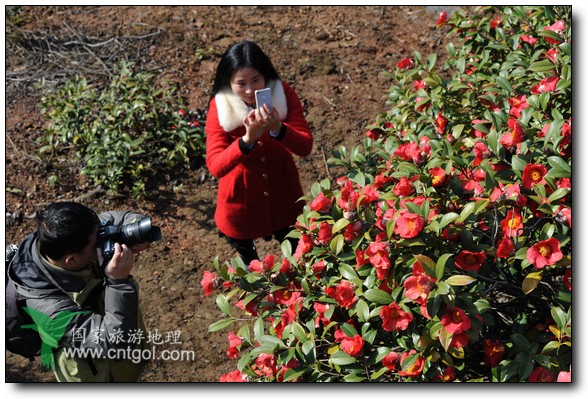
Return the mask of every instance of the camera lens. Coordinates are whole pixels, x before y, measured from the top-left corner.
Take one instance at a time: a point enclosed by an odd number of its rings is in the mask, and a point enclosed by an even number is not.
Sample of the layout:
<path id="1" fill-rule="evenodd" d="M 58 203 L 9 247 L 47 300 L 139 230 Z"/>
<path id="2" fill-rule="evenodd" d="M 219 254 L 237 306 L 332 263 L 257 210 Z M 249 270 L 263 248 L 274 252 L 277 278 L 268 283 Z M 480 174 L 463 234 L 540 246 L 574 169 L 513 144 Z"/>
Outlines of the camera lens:
<path id="1" fill-rule="evenodd" d="M 122 227 L 122 234 L 123 242 L 128 245 L 133 245 L 146 242 L 152 242 L 161 239 L 161 231 L 159 227 L 152 226 L 150 217 L 146 217 L 137 222 L 129 224 Z"/>

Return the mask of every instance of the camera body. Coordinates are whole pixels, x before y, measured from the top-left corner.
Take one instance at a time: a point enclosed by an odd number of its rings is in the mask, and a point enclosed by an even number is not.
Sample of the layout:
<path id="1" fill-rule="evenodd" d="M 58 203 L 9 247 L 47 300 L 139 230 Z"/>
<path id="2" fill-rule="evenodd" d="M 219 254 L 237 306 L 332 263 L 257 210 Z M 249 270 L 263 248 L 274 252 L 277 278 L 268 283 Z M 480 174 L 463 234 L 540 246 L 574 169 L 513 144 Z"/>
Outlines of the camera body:
<path id="1" fill-rule="evenodd" d="M 144 243 L 157 241 L 161 239 L 161 231 L 159 227 L 152 225 L 150 217 L 146 217 L 136 222 L 120 226 L 116 226 L 110 223 L 103 224 L 98 231 L 97 240 L 103 256 L 104 260 L 110 260 L 114 254 L 115 248 L 115 243 L 124 244 L 131 246 Z"/>

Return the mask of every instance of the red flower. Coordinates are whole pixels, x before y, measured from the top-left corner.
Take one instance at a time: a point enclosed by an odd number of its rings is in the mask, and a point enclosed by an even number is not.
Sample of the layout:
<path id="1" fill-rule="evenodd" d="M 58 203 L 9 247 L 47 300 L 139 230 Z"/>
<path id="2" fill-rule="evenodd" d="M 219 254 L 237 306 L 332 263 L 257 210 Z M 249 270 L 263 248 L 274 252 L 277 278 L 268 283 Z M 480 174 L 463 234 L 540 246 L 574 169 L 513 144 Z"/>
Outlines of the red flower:
<path id="1" fill-rule="evenodd" d="M 413 82 L 413 86 L 415 90 L 416 91 L 418 91 L 420 89 L 424 89 L 427 87 L 427 83 L 423 80 L 414 80 Z"/>
<path id="2" fill-rule="evenodd" d="M 410 323 L 413 319 L 412 314 L 403 310 L 397 303 L 391 303 L 390 305 L 382 307 L 380 312 L 380 316 L 382 319 L 382 328 L 387 331 L 402 331 L 407 329 Z"/>
<path id="3" fill-rule="evenodd" d="M 559 53 L 558 49 L 552 48 L 550 49 L 549 49 L 545 55 L 545 57 L 555 64 L 557 63 L 557 54 Z"/>
<path id="4" fill-rule="evenodd" d="M 354 288 L 353 284 L 346 280 L 341 280 L 340 284 L 334 287 L 325 287 L 325 293 L 329 296 L 335 299 L 342 307 L 349 308 L 358 300 L 354 292 L 355 286 Z"/>
<path id="5" fill-rule="evenodd" d="M 476 166 L 480 164 L 482 160 L 490 156 L 490 152 L 488 148 L 484 143 L 484 142 L 479 141 L 474 144 L 473 150 L 472 150 L 475 157 L 475 159 L 472 164 L 472 166 Z"/>
<path id="6" fill-rule="evenodd" d="M 313 268 L 313 274 L 318 276 L 325 269 L 326 265 L 324 261 L 325 260 L 320 260 L 320 261 L 314 264 L 312 268 Z"/>
<path id="7" fill-rule="evenodd" d="M 416 190 L 409 179 L 405 177 L 401 177 L 400 181 L 396 184 L 393 190 L 394 194 L 400 197 L 404 197 L 409 196 Z"/>
<path id="8" fill-rule="evenodd" d="M 343 339 L 341 343 L 341 349 L 347 353 L 351 356 L 356 357 L 360 355 L 362 351 L 364 343 L 364 338 L 360 335 L 357 334 L 350 338 L 346 336 Z"/>
<path id="9" fill-rule="evenodd" d="M 237 301 L 234 305 L 241 309 L 249 313 L 254 317 L 258 315 L 257 307 L 257 303 L 253 300 L 249 301 L 246 305 L 243 304 L 243 300 Z"/>
<path id="10" fill-rule="evenodd" d="M 520 126 L 515 118 L 508 119 L 509 133 L 502 135 L 500 139 L 500 143 L 507 149 L 516 146 L 524 141 L 525 137 L 522 127 Z"/>
<path id="11" fill-rule="evenodd" d="M 368 257 L 369 261 L 376 269 L 378 279 L 383 279 L 386 272 L 390 267 L 389 248 L 388 244 L 384 242 L 371 242 L 368 247 L 365 251 L 365 255 Z"/>
<path id="12" fill-rule="evenodd" d="M 560 206 L 557 211 L 555 215 L 556 219 L 557 220 L 563 223 L 566 223 L 570 228 L 572 223 L 571 216 L 571 209 L 567 207 L 564 206 Z"/>
<path id="13" fill-rule="evenodd" d="M 444 315 L 441 319 L 441 323 L 444 327 L 447 332 L 451 334 L 459 334 L 465 332 L 471 328 L 471 323 L 469 318 L 466 313 L 462 310 L 456 307 L 452 309 L 448 309 Z"/>
<path id="14" fill-rule="evenodd" d="M 552 382 L 556 379 L 555 378 L 554 374 L 550 371 L 540 366 L 537 366 L 531 373 L 528 379 L 528 382 Z"/>
<path id="15" fill-rule="evenodd" d="M 571 371 L 560 371 L 558 374 L 557 378 L 557 382 L 571 382 Z"/>
<path id="16" fill-rule="evenodd" d="M 446 174 L 443 168 L 440 167 L 436 167 L 429 170 L 429 172 L 432 177 L 432 183 L 433 187 L 439 187 L 443 185 L 446 179 Z"/>
<path id="17" fill-rule="evenodd" d="M 321 322 L 323 326 L 327 326 L 329 324 L 329 320 L 324 316 L 324 313 L 329 309 L 331 305 L 327 304 L 323 304 L 318 302 L 313 302 L 313 307 L 314 311 L 318 314 L 315 320 L 315 327 L 319 327 Z"/>
<path id="18" fill-rule="evenodd" d="M 385 356 L 382 360 L 382 365 L 387 368 L 391 371 L 396 371 L 396 369 L 398 365 L 400 356 L 395 352 L 391 352 Z"/>
<path id="19" fill-rule="evenodd" d="M 496 253 L 497 258 L 508 258 L 513 253 L 515 248 L 514 245 L 513 241 L 508 237 L 503 237 L 498 243 Z"/>
<path id="20" fill-rule="evenodd" d="M 494 367 L 503 359 L 506 349 L 504 345 L 498 341 L 492 341 L 487 338 L 484 342 L 484 362 L 487 366 Z"/>
<path id="21" fill-rule="evenodd" d="M 206 297 L 207 296 L 213 292 L 216 285 L 217 280 L 217 276 L 213 273 L 208 271 L 204 271 L 203 273 L 203 277 L 200 283 L 204 288 Z"/>
<path id="22" fill-rule="evenodd" d="M 425 304 L 428 298 L 430 291 L 435 287 L 435 281 L 423 272 L 418 274 L 414 274 L 406 279 L 404 282 L 404 295 L 408 298 L 414 301 L 419 304 Z"/>
<path id="23" fill-rule="evenodd" d="M 398 216 L 394 228 L 394 233 L 398 235 L 403 238 L 413 238 L 417 236 L 423 228 L 425 224 L 424 219 L 419 215 L 414 214 L 407 212 L 409 211 L 401 210 Z"/>
<path id="24" fill-rule="evenodd" d="M 332 237 L 332 233 L 333 225 L 330 224 L 326 222 L 322 222 L 320 225 L 318 234 L 317 239 L 318 242 L 324 245 L 325 244 L 329 243 Z"/>
<path id="25" fill-rule="evenodd" d="M 565 272 L 563 278 L 563 283 L 565 288 L 570 291 L 572 290 L 571 279 L 572 279 L 571 272 L 572 272 L 571 267 L 568 267 Z"/>
<path id="26" fill-rule="evenodd" d="M 298 244 L 294 254 L 294 256 L 298 261 L 305 254 L 310 252 L 312 249 L 314 245 L 312 239 L 309 235 L 303 233 L 300 238 L 298 242 Z"/>
<path id="27" fill-rule="evenodd" d="M 277 372 L 277 367 L 274 355 L 269 354 L 265 353 L 262 353 L 257 357 L 256 362 L 255 373 L 260 376 L 264 376 L 271 377 L 275 376 Z"/>
<path id="28" fill-rule="evenodd" d="M 437 115 L 434 121 L 436 128 L 436 129 L 439 134 L 443 134 L 444 131 L 447 124 L 447 120 L 441 113 L 437 113 Z"/>
<path id="29" fill-rule="evenodd" d="M 562 20 L 560 20 L 549 26 L 547 26 L 542 30 L 549 30 L 559 34 L 560 33 L 562 33 L 565 29 L 565 22 Z M 545 39 L 548 43 L 556 45 L 560 43 L 561 43 L 561 41 L 547 37 L 545 37 Z"/>
<path id="30" fill-rule="evenodd" d="M 486 258 L 486 254 L 483 252 L 474 252 L 466 250 L 462 250 L 455 258 L 454 261 L 456 266 L 466 271 L 474 271 L 478 272 L 482 264 Z"/>
<path id="31" fill-rule="evenodd" d="M 297 359 L 295 358 L 291 358 L 286 364 L 282 366 L 278 373 L 277 377 L 277 381 L 279 382 L 283 382 L 284 380 L 285 375 L 286 371 L 290 369 L 299 367 L 299 363 Z M 296 379 L 292 380 L 290 380 L 294 382 L 297 381 L 297 377 Z"/>
<path id="32" fill-rule="evenodd" d="M 497 18 L 490 21 L 490 28 L 492 29 L 496 29 L 501 23 L 501 18 L 499 15 Z"/>
<path id="33" fill-rule="evenodd" d="M 532 47 L 538 40 L 538 39 L 531 36 L 526 35 L 522 35 L 520 38 L 520 39 L 522 42 L 526 42 L 530 44 Z"/>
<path id="34" fill-rule="evenodd" d="M 522 184 L 524 188 L 530 189 L 537 184 L 546 184 L 544 177 L 547 173 L 546 167 L 540 164 L 527 164 L 523 170 L 522 179 Z"/>
<path id="35" fill-rule="evenodd" d="M 398 375 L 408 377 L 413 377 L 417 376 L 421 374 L 424 367 L 425 361 L 423 357 L 419 355 L 413 363 L 409 366 L 405 368 L 404 363 L 407 358 L 412 355 L 418 353 L 413 349 L 408 352 L 404 352 L 401 357 L 400 362 L 403 366 L 401 370 L 399 370 Z"/>
<path id="36" fill-rule="evenodd" d="M 409 69 L 413 67 L 414 63 L 412 59 L 413 58 L 406 57 L 401 60 L 401 61 L 397 63 L 397 67 L 401 69 Z"/>
<path id="37" fill-rule="evenodd" d="M 437 28 L 441 27 L 442 26 L 447 23 L 448 19 L 448 16 L 446 11 L 441 11 L 436 23 Z"/>
<path id="38" fill-rule="evenodd" d="M 246 374 L 238 370 L 235 370 L 231 372 L 226 374 L 222 374 L 219 380 L 221 382 L 248 382 L 249 378 Z"/>
<path id="39" fill-rule="evenodd" d="M 229 343 L 229 347 L 227 351 L 227 354 L 230 359 L 234 359 L 238 357 L 239 353 L 239 348 L 238 348 L 242 343 L 242 338 L 238 337 L 235 333 L 231 331 L 228 336 Z"/>
<path id="40" fill-rule="evenodd" d="M 559 77 L 554 76 L 552 77 L 546 78 L 542 80 L 536 85 L 531 88 L 531 94 L 540 94 L 544 92 L 553 92 L 556 90 L 557 84 L 560 79 Z"/>
<path id="41" fill-rule="evenodd" d="M 373 140 L 378 140 L 382 133 L 382 130 L 378 129 L 373 129 L 366 131 L 365 135 Z"/>
<path id="42" fill-rule="evenodd" d="M 508 237 L 515 237 L 523 233 L 523 221 L 522 217 L 518 211 L 511 209 L 507 214 L 505 218 L 500 223 L 501 228 L 504 235 Z"/>
<path id="43" fill-rule="evenodd" d="M 541 241 L 529 248 L 527 252 L 527 260 L 537 268 L 543 268 L 547 266 L 553 265 L 563 257 L 560 247 L 560 243 L 557 239 L 552 237 L 550 239 Z"/>
<path id="44" fill-rule="evenodd" d="M 526 98 L 526 95 L 520 95 L 518 96 L 513 98 L 509 98 L 508 101 L 510 108 L 509 115 L 513 116 L 516 118 L 520 118 L 524 109 L 529 107 L 529 103 L 528 105 Z"/>
<path id="45" fill-rule="evenodd" d="M 332 204 L 332 198 L 330 199 L 325 196 L 323 192 L 320 192 L 313 200 L 309 206 L 310 209 L 317 212 L 322 213 L 327 213 L 330 211 Z"/>

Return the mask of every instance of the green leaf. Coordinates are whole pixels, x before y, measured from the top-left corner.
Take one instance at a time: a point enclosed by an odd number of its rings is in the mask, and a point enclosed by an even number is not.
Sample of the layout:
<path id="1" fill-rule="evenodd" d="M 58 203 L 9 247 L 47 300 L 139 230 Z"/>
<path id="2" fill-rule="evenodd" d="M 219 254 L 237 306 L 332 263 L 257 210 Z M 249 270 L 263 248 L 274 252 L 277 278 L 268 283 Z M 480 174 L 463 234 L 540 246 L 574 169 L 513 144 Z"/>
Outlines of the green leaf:
<path id="1" fill-rule="evenodd" d="M 216 298 L 216 303 L 220 310 L 224 313 L 229 316 L 231 316 L 231 312 L 230 305 L 227 300 L 225 296 L 221 294 L 219 294 Z"/>
<path id="2" fill-rule="evenodd" d="M 357 315 L 360 322 L 367 322 L 370 318 L 370 312 L 368 304 L 364 301 L 365 300 L 359 299 L 355 305 L 355 310 Z"/>
<path id="3" fill-rule="evenodd" d="M 332 364 L 339 365 L 347 365 L 355 363 L 357 360 L 356 358 L 351 356 L 345 352 L 342 351 L 338 351 L 334 353 L 333 354 L 329 359 Z"/>
<path id="4" fill-rule="evenodd" d="M 338 220 L 337 221 L 333 226 L 332 230 L 332 234 L 334 234 L 336 233 L 347 226 L 350 223 L 348 219 L 342 218 Z"/>
<path id="5" fill-rule="evenodd" d="M 386 292 L 379 289 L 369 289 L 371 290 L 367 290 L 364 294 L 364 297 L 368 300 L 375 303 L 383 305 L 387 305 L 393 302 L 392 297 Z"/>
<path id="6" fill-rule="evenodd" d="M 235 320 L 231 318 L 227 318 L 218 321 L 210 325 L 208 329 L 208 332 L 213 332 L 221 330 L 229 326 L 234 323 Z"/>
<path id="7" fill-rule="evenodd" d="M 529 68 L 529 69 L 534 72 L 545 72 L 553 70 L 556 66 L 549 60 L 543 60 L 532 63 Z"/>
<path id="8" fill-rule="evenodd" d="M 445 280 L 447 284 L 454 286 L 462 286 L 470 284 L 473 282 L 477 281 L 476 279 L 468 275 L 453 275 L 451 276 Z"/>

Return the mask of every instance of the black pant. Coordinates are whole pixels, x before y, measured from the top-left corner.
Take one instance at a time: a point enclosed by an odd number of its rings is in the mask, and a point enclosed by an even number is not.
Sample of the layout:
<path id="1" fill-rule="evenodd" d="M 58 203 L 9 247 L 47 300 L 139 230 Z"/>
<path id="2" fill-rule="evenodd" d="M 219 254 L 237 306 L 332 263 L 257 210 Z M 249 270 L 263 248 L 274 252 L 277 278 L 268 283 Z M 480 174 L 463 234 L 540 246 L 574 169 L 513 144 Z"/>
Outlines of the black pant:
<path id="1" fill-rule="evenodd" d="M 238 253 L 245 265 L 249 265 L 252 260 L 259 259 L 255 244 L 253 239 L 237 239 L 225 235 L 224 237 L 228 242 Z M 286 235 L 292 230 L 288 227 L 274 232 L 273 234 L 264 238 L 264 240 L 269 241 L 274 238 L 281 243 L 284 241 Z M 292 251 L 296 250 L 297 243 L 297 239 L 288 238 L 292 246 Z"/>

